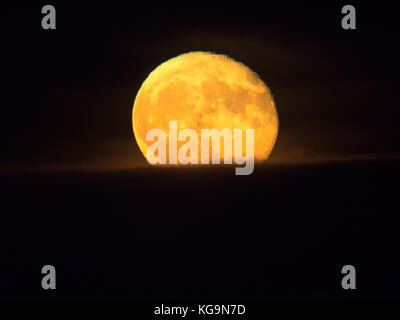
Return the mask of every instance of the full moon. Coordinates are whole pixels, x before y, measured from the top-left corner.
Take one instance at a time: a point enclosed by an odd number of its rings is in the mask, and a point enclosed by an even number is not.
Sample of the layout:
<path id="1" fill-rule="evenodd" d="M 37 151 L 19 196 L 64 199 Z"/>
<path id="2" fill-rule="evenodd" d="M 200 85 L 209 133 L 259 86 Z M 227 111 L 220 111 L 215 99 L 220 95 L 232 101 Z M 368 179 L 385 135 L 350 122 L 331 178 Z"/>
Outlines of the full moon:
<path id="1" fill-rule="evenodd" d="M 152 142 L 146 141 L 146 135 L 148 131 L 155 128 L 161 129 L 167 134 L 167 151 L 168 142 L 169 121 L 177 121 L 178 130 L 187 128 L 194 129 L 200 137 L 201 129 L 214 129 L 222 130 L 226 128 L 232 130 L 241 128 L 243 133 L 248 129 L 254 129 L 254 157 L 256 161 L 262 161 L 268 158 L 274 146 L 277 136 L 279 122 L 274 100 L 269 89 L 255 72 L 243 64 L 225 55 L 203 52 L 190 52 L 178 56 L 163 63 L 150 73 L 138 92 L 133 106 L 132 119 L 133 129 L 136 140 L 142 153 L 146 156 L 147 149 Z M 221 152 L 221 162 L 224 154 Z M 178 142 L 178 146 L 184 142 Z"/>

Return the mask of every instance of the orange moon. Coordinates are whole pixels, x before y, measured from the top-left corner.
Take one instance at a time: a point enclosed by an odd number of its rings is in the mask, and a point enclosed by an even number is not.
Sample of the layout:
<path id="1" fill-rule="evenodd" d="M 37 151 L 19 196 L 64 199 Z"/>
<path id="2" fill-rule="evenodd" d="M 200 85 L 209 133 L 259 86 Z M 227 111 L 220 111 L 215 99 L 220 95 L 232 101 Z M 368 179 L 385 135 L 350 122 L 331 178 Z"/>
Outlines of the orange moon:
<path id="1" fill-rule="evenodd" d="M 277 137 L 279 122 L 274 100 L 269 89 L 255 72 L 243 64 L 225 55 L 203 52 L 190 52 L 178 56 L 163 63 L 151 72 L 142 85 L 136 97 L 133 108 L 132 117 L 133 131 L 141 152 L 146 156 L 146 152 L 151 142 L 146 141 L 146 135 L 149 130 L 156 128 L 161 129 L 166 133 L 168 142 L 169 121 L 177 120 L 178 130 L 188 128 L 193 129 L 200 135 L 200 129 L 242 129 L 243 133 L 247 129 L 254 129 L 254 157 L 256 161 L 262 161 L 268 158 L 274 146 Z"/>

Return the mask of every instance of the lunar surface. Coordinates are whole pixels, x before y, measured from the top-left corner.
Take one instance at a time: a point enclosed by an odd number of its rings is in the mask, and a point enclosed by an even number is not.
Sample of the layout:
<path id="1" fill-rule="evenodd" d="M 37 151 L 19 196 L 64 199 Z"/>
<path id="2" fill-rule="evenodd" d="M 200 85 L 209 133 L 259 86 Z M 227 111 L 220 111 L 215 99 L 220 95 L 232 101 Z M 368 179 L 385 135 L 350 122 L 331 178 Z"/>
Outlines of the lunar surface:
<path id="1" fill-rule="evenodd" d="M 192 52 L 180 55 L 165 62 L 152 71 L 142 85 L 135 99 L 132 116 L 134 134 L 140 149 L 145 156 L 148 146 L 153 143 L 146 141 L 146 135 L 148 131 L 154 128 L 162 129 L 166 134 L 168 151 L 168 141 L 169 121 L 177 121 L 178 131 L 185 128 L 195 129 L 200 138 L 201 129 L 216 129 L 220 130 L 227 128 L 231 130 L 242 129 L 244 141 L 246 129 L 254 129 L 254 156 L 256 161 L 262 161 L 268 158 L 274 146 L 278 131 L 278 117 L 274 100 L 269 89 L 263 82 L 258 75 L 243 64 L 227 56 L 208 52 Z M 243 141 L 243 154 L 245 153 L 245 146 Z M 178 147 L 185 142 L 178 142 Z M 220 158 L 223 160 L 223 151 Z"/>

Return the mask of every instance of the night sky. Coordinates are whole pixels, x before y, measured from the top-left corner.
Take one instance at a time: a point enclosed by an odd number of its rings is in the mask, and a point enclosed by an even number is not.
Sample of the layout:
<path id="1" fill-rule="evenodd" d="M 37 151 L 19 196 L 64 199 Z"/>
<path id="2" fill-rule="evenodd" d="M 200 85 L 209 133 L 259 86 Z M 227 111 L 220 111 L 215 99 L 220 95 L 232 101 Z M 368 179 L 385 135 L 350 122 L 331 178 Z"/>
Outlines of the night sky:
<path id="1" fill-rule="evenodd" d="M 57 11 L 57 30 L 42 30 L 41 25 L 43 2 L 1 6 L 1 73 L 2 77 L 0 183 L 2 201 L 0 239 L 3 247 L 0 271 L 8 279 L 0 279 L 0 298 L 129 298 L 136 299 L 215 298 L 270 299 L 399 298 L 398 224 L 396 195 L 399 167 L 400 143 L 398 89 L 399 61 L 397 15 L 389 3 L 352 3 L 357 9 L 357 30 L 343 30 L 341 9 L 345 2 L 294 4 L 284 1 L 263 1 L 262 6 L 253 3 L 204 5 L 165 7 L 137 7 L 124 2 L 62 3 L 51 1 Z M 274 95 L 280 123 L 277 142 L 267 163 L 258 167 L 250 177 L 235 177 L 231 168 L 161 170 L 149 167 L 136 144 L 132 129 L 132 108 L 137 91 L 150 72 L 163 62 L 182 53 L 199 50 L 226 54 L 243 63 L 259 74 Z M 360 272 L 360 287 L 353 295 L 340 289 L 341 265 L 354 263 Z M 48 263 L 56 265 L 59 274 L 57 292 L 51 295 L 40 288 L 41 266 Z"/>
<path id="2" fill-rule="evenodd" d="M 41 27 L 41 14 L 38 5 L 8 9 L 9 14 L 3 19 L 2 72 L 6 97 L 3 101 L 1 135 L 3 152 L 1 162 L 4 168 L 43 169 L 123 169 L 146 164 L 134 140 L 131 121 L 132 106 L 138 89 L 149 73 L 161 63 L 182 53 L 199 50 L 226 54 L 244 63 L 257 72 L 270 88 L 275 98 L 280 121 L 279 137 L 269 162 L 280 163 L 314 162 L 360 158 L 391 158 L 399 155 L 397 120 L 399 115 L 395 86 L 397 82 L 398 59 L 396 19 L 392 10 L 388 9 L 378 15 L 374 6 L 361 5 L 357 7 L 357 30 L 344 31 L 341 27 L 341 3 L 326 5 L 265 4 L 261 7 L 235 7 L 231 5 L 215 5 L 211 7 L 136 8 L 122 3 L 114 5 L 69 5 L 61 4 L 57 6 L 57 30 L 44 31 Z M 15 15 L 18 10 L 18 23 L 14 23 Z"/>

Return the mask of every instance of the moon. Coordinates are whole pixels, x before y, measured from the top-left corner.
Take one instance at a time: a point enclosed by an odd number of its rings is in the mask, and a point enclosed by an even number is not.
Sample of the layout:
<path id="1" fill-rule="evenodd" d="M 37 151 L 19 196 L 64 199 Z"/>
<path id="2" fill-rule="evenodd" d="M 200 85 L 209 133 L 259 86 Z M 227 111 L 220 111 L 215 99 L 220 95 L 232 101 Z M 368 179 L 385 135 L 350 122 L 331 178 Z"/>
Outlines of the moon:
<path id="1" fill-rule="evenodd" d="M 167 135 L 168 142 L 169 121 L 177 120 L 178 131 L 185 128 L 190 128 L 195 130 L 200 137 L 201 129 L 232 129 L 242 129 L 242 133 L 247 129 L 254 129 L 254 157 L 256 161 L 267 160 L 276 142 L 279 123 L 274 100 L 270 90 L 255 72 L 245 65 L 225 55 L 208 52 L 189 52 L 178 56 L 164 62 L 151 72 L 142 85 L 135 99 L 132 115 L 132 120 L 134 136 L 144 157 L 151 142 L 146 141 L 146 135 L 149 130 L 156 128 L 162 129 Z M 221 160 L 223 160 L 223 153 L 220 154 Z"/>

